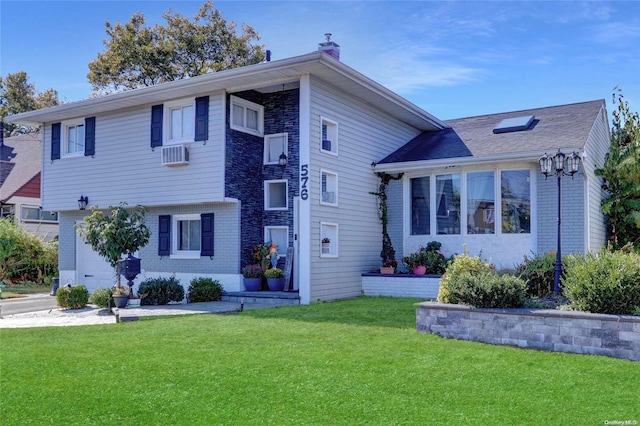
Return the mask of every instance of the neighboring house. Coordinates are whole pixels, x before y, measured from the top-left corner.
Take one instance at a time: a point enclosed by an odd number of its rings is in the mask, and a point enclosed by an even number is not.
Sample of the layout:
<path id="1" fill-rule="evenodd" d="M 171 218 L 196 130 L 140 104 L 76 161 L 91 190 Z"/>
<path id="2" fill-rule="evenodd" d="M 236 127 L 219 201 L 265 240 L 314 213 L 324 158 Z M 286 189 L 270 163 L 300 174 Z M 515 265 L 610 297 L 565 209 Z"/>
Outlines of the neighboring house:
<path id="1" fill-rule="evenodd" d="M 37 235 L 46 241 L 54 239 L 58 236 L 58 216 L 56 212 L 42 210 L 40 199 L 42 158 L 41 157 L 42 144 L 40 135 L 25 134 L 7 138 L 0 139 L 0 217 L 9 216 L 14 216 L 19 226 Z"/>
<path id="2" fill-rule="evenodd" d="M 456 132 L 458 122 L 445 123 L 339 61 L 339 46 L 329 41 L 320 44 L 320 51 L 301 56 L 234 69 L 12 116 L 10 122 L 42 126 L 44 134 L 43 207 L 60 213 L 60 279 L 85 284 L 92 290 L 112 285 L 111 271 L 74 232 L 88 212 L 78 210 L 78 197 L 88 197 L 89 205 L 102 209 L 124 202 L 148 208 L 147 223 L 152 232 L 150 243 L 138 252 L 145 273 L 137 279 L 175 274 L 186 288 L 193 276 L 208 276 L 221 281 L 226 291 L 243 290 L 241 268 L 249 259 L 253 245 L 267 241 L 276 241 L 281 255 L 293 246 L 293 286 L 303 303 L 361 295 L 361 273 L 380 267 L 381 231 L 376 197 L 370 194 L 380 185 L 375 171 L 405 172 L 405 177 L 390 189 L 393 199 L 391 228 L 399 256 L 435 238 L 442 241 L 447 252 L 461 251 L 467 232 L 452 241 L 431 226 L 420 225 L 420 236 L 411 233 L 411 176 L 422 177 L 462 172 L 462 183 L 473 166 L 454 152 L 445 161 L 429 157 L 410 162 L 401 152 L 426 138 Z M 526 251 L 552 249 L 551 244 L 536 242 L 554 234 L 552 183 L 538 177 L 536 156 L 561 148 L 585 150 L 589 139 L 607 135 L 606 114 L 602 103 L 591 122 L 603 121 L 604 128 L 571 137 L 575 123 L 553 135 L 557 138 L 542 146 L 515 146 L 512 154 L 474 153 L 469 141 L 456 142 L 482 164 L 477 170 L 501 173 L 506 162 L 513 171 L 514 185 L 524 179 L 522 170 L 528 171 L 531 233 Z M 604 153 L 595 152 L 586 157 L 588 176 L 581 174 L 573 181 L 591 183 L 593 165 Z M 577 214 L 585 218 L 577 232 L 592 226 L 583 214 L 591 197 L 585 184 Z M 585 249 L 604 242 L 604 228 L 600 222 L 601 234 L 583 232 L 590 240 L 579 248 Z M 441 201 L 442 210 L 429 213 L 432 223 L 453 210 L 448 200 Z M 487 238 L 487 244 L 498 247 L 506 237 L 498 230 L 495 235 L 472 235 Z M 489 202 L 500 203 L 503 198 L 483 196 L 475 210 L 489 211 Z M 523 187 L 516 186 L 506 204 L 521 204 Z M 501 214 L 477 213 L 477 218 L 500 223 Z M 467 225 L 466 219 L 458 225 L 452 223 L 442 227 L 454 230 Z M 485 244 L 474 240 L 468 247 L 477 251 Z M 533 131 L 548 125 L 542 116 Z M 331 240 L 328 250 L 321 247 L 323 237 Z M 448 169 L 447 166 L 467 164 L 464 168 Z"/>
<path id="3" fill-rule="evenodd" d="M 553 156 L 560 148 L 567 156 L 576 151 L 582 159 L 579 172 L 573 177 L 562 177 L 562 253 L 597 251 L 606 241 L 606 228 L 600 205 L 604 195 L 600 180 L 593 171 L 603 165 L 610 141 L 607 113 L 604 100 L 466 118 L 447 121 L 449 128 L 434 132 L 425 132 L 377 163 L 376 172 L 404 173 L 402 180 L 390 184 L 388 195 L 395 203 L 390 206 L 390 216 L 397 219 L 390 232 L 393 243 L 405 252 L 415 251 L 419 245 L 434 240 L 441 241 L 443 252 L 448 255 L 464 252 L 464 244 L 473 256 L 479 254 L 502 269 L 511 269 L 523 261 L 524 256 L 557 251 L 557 176 L 544 178 L 537 160 L 546 153 Z"/>

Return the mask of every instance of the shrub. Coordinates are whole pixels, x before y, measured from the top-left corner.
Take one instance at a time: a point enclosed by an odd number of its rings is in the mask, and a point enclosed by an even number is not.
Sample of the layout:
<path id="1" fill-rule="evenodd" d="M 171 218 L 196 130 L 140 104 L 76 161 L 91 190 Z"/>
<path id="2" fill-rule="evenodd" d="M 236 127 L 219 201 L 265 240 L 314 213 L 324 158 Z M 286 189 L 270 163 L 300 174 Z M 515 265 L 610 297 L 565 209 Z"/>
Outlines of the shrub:
<path id="1" fill-rule="evenodd" d="M 179 302 L 183 300 L 184 296 L 184 289 L 178 280 L 173 276 L 168 278 L 163 277 L 146 279 L 140 285 L 138 291 L 139 294 L 146 294 L 146 297 L 142 298 L 141 303 L 143 305 L 165 305 L 171 302 Z"/>
<path id="2" fill-rule="evenodd" d="M 511 275 L 499 275 L 493 271 L 488 270 L 484 270 L 475 275 L 469 274 L 463 274 L 450 284 L 448 288 L 451 296 L 460 302 L 469 305 L 480 308 L 516 308 L 524 306 L 526 289 L 526 283 L 521 279 Z"/>
<path id="3" fill-rule="evenodd" d="M 566 295 L 571 300 L 573 309 L 588 312 L 608 314 L 632 314 L 640 305 L 640 255 L 635 253 L 613 252 L 602 249 L 598 255 L 588 253 L 585 257 L 581 255 L 573 255 L 567 257 L 563 286 Z"/>
<path id="4" fill-rule="evenodd" d="M 109 306 L 109 301 L 111 302 L 111 306 L 114 306 L 113 297 L 112 299 L 113 293 L 113 288 L 101 288 L 94 291 L 89 297 L 89 302 L 100 307 L 105 308 Z"/>
<path id="5" fill-rule="evenodd" d="M 78 285 L 76 286 L 59 288 L 56 294 L 57 305 L 66 309 L 80 309 L 86 307 L 89 299 L 89 294 L 85 285 Z"/>
<path id="6" fill-rule="evenodd" d="M 191 280 L 188 290 L 188 298 L 190 302 L 200 302 L 219 301 L 223 292 L 223 288 L 219 281 L 203 277 L 198 277 Z"/>
<path id="7" fill-rule="evenodd" d="M 555 253 L 546 253 L 530 258 L 524 255 L 524 262 L 518 266 L 519 273 L 519 277 L 525 281 L 527 285 L 527 297 L 544 297 L 554 292 Z"/>
<path id="8" fill-rule="evenodd" d="M 449 287 L 463 275 L 477 275 L 484 271 L 494 271 L 495 269 L 493 265 L 483 262 L 479 256 L 471 257 L 465 249 L 465 254 L 456 255 L 447 268 L 440 281 L 440 285 L 437 300 L 443 303 L 459 303 L 456 297 L 450 293 Z"/>

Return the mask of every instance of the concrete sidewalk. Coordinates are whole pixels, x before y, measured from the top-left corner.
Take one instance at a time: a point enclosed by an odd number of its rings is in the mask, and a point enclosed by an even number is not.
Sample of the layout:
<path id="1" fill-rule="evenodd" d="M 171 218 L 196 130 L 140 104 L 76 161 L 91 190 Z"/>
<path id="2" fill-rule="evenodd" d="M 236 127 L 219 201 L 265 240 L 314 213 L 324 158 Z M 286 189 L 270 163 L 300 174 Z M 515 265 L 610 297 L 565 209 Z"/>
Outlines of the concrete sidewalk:
<path id="1" fill-rule="evenodd" d="M 114 314 L 109 314 L 107 308 L 100 308 L 90 305 L 82 309 L 73 310 L 57 308 L 43 311 L 10 315 L 0 317 L 0 328 L 18 328 L 85 325 L 100 324 L 116 324 L 119 315 L 119 321 L 134 321 L 142 317 L 200 314 L 215 314 L 239 312 L 242 304 L 235 302 L 201 302 L 203 303 L 175 304 L 157 306 L 144 306 L 137 308 L 113 309 Z M 242 309 L 253 309 L 275 307 L 275 305 L 251 304 L 245 304 Z"/>

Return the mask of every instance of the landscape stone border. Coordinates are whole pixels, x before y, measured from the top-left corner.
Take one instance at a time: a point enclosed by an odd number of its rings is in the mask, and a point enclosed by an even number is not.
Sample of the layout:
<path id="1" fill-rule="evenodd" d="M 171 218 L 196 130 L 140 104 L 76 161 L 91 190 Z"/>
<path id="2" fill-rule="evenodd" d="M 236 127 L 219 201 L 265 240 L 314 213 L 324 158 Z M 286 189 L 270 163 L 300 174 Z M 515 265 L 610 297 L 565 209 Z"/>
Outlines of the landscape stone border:
<path id="1" fill-rule="evenodd" d="M 543 309 L 482 309 L 462 305 L 431 302 L 424 302 L 416 305 L 416 324 L 418 332 L 435 334 L 443 337 L 475 341 L 499 345 L 508 345 L 549 351 L 596 355 L 640 361 L 640 317 L 627 315 L 609 315 L 580 312 Z"/>

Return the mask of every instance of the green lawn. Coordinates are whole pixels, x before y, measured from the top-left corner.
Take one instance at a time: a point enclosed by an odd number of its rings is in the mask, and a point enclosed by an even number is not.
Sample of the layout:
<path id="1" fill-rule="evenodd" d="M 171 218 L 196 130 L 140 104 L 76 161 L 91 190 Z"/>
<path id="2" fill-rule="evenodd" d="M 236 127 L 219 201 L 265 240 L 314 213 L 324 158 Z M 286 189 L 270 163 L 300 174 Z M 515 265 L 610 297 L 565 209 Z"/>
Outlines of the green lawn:
<path id="1" fill-rule="evenodd" d="M 630 420 L 640 421 L 640 363 L 602 357 L 551 353 L 452 340 L 415 332 L 415 299 L 361 298 L 361 299 L 286 308 L 246 311 L 240 315 L 205 315 L 165 318 L 101 326 L 28 329 L 0 329 L 0 424 L 5 425 L 94 425 L 213 425 L 218 424 L 331 425 L 458 424 L 499 425 L 603 425 L 605 421 Z"/>

